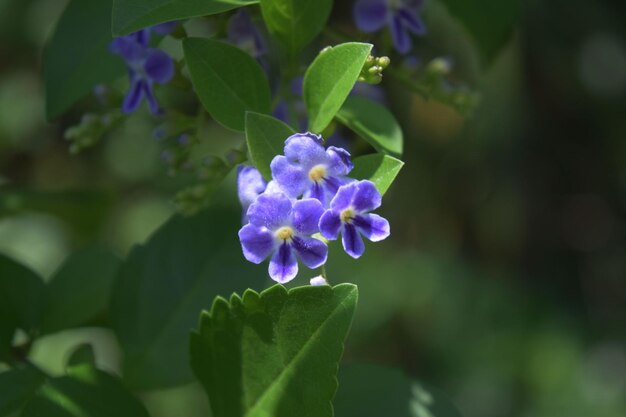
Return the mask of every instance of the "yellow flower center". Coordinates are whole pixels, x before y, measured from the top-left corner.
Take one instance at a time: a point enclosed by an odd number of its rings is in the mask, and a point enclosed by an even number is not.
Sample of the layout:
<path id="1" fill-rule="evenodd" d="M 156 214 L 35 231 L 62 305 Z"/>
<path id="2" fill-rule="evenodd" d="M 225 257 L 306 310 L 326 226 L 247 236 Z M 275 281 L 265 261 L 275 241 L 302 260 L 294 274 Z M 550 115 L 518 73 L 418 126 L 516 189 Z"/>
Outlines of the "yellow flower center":
<path id="1" fill-rule="evenodd" d="M 278 229 L 278 230 L 275 234 L 276 237 L 281 240 L 286 241 L 290 240 L 294 237 L 294 232 L 292 228 L 290 227 L 285 226 Z"/>
<path id="2" fill-rule="evenodd" d="M 353 208 L 349 207 L 341 212 L 340 215 L 341 221 L 345 223 L 349 223 L 353 218 L 355 216 L 355 212 Z"/>
<path id="3" fill-rule="evenodd" d="M 315 165 L 309 172 L 309 177 L 312 181 L 317 182 L 318 182 L 323 179 L 326 175 L 326 167 L 323 165 Z"/>

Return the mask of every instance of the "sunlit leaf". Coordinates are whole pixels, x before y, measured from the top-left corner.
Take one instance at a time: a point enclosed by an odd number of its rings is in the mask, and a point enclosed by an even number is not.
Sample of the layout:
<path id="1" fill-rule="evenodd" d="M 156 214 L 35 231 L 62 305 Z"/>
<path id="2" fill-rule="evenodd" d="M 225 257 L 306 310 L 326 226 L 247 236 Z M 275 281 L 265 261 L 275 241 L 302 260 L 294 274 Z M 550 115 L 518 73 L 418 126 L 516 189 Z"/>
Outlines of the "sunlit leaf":
<path id="1" fill-rule="evenodd" d="M 390 154 L 394 156 L 401 156 L 403 147 L 403 135 L 402 130 L 396 119 L 389 111 L 386 107 L 374 101 L 365 98 L 355 97 L 349 97 L 341 108 L 336 117 L 342 123 L 359 135 L 373 146 L 377 151 Z"/>
<path id="2" fill-rule="evenodd" d="M 324 27 L 332 9 L 333 0 L 260 0 L 264 20 L 271 34 L 280 40 L 286 47 L 289 53 L 294 55 L 301 51 L 303 47 L 312 41 Z"/>
<path id="3" fill-rule="evenodd" d="M 116 35 L 123 35 L 154 25 L 165 22 L 221 13 L 230 10 L 247 5 L 258 3 L 258 0 L 113 0 L 112 32 Z"/>
<path id="4" fill-rule="evenodd" d="M 372 44 L 358 43 L 351 42 L 338 45 L 320 53 L 307 70 L 304 79 L 303 89 L 304 101 L 307 109 L 309 120 L 309 128 L 312 132 L 319 133 L 327 127 L 341 107 L 357 80 L 365 62 L 372 48 Z"/>
<path id="5" fill-rule="evenodd" d="M 366 179 L 372 181 L 376 186 L 381 195 L 384 195 L 395 179 L 404 164 L 402 161 L 387 155 L 381 154 L 370 154 L 353 159 L 354 169 L 350 172 L 349 176 L 353 178 L 361 180 Z"/>
<path id="6" fill-rule="evenodd" d="M 279 284 L 259 294 L 251 290 L 246 291 L 242 298 L 235 295 L 228 301 L 220 297 L 214 301 L 211 311 L 202 313 L 199 329 L 191 335 L 191 361 L 194 372 L 207 391 L 215 417 L 282 417 L 305 416 L 329 417 L 333 415 L 331 402 L 337 388 L 336 371 L 343 349 L 343 343 L 350 326 L 358 295 L 356 285 L 342 284 L 333 288 L 329 286 L 296 288 L 288 291 Z"/>
<path id="7" fill-rule="evenodd" d="M 248 110 L 260 113 L 269 113 L 271 108 L 270 87 L 263 71 L 258 62 L 241 49 L 226 43 L 210 39 L 188 38 L 183 41 L 185 56 L 196 92 L 205 108 L 219 123 L 234 130 L 244 131 L 245 125 L 245 115 Z"/>
<path id="8" fill-rule="evenodd" d="M 268 182 L 272 176 L 270 168 L 270 164 L 275 155 L 283 154 L 284 144 L 286 139 L 296 133 L 293 129 L 281 121 L 271 116 L 248 112 L 246 116 L 246 137 L 248 149 L 251 160 Z"/>

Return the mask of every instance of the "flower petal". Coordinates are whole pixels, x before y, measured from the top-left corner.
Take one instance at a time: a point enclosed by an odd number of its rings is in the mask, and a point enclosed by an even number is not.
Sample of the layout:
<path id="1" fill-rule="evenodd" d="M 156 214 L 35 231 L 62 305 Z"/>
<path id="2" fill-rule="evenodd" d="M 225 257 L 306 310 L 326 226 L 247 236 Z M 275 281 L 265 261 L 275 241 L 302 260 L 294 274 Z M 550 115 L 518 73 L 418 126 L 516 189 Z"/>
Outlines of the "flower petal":
<path id="1" fill-rule="evenodd" d="M 342 224 L 339 213 L 332 210 L 326 210 L 321 217 L 319 223 L 319 227 L 321 235 L 325 238 L 329 240 L 336 240 L 341 228 Z"/>
<path id="2" fill-rule="evenodd" d="M 414 11 L 407 8 L 402 8 L 397 11 L 397 15 L 402 22 L 404 27 L 414 34 L 419 35 L 423 35 L 426 33 L 426 29 L 425 25 L 422 20 Z"/>
<path id="3" fill-rule="evenodd" d="M 241 228 L 238 235 L 241 243 L 244 256 L 247 260 L 256 264 L 260 263 L 268 257 L 274 249 L 275 245 L 275 241 L 272 233 L 266 228 L 261 227 L 261 228 L 248 224 Z"/>
<path id="4" fill-rule="evenodd" d="M 356 259 L 360 257 L 364 253 L 365 247 L 362 239 L 355 226 L 351 224 L 345 224 L 342 234 L 342 242 L 344 249 L 348 255 Z"/>
<path id="5" fill-rule="evenodd" d="M 242 207 L 246 210 L 266 188 L 266 183 L 261 174 L 255 167 L 243 165 L 239 165 L 237 173 L 237 180 L 238 196 Z"/>
<path id="6" fill-rule="evenodd" d="M 369 212 L 381 206 L 382 199 L 380 194 L 372 182 L 368 180 L 363 180 L 356 183 L 356 190 L 353 196 L 352 205 L 357 212 Z"/>
<path id="7" fill-rule="evenodd" d="M 122 111 L 127 114 L 135 111 L 139 106 L 145 90 L 144 89 L 145 81 L 133 75 L 131 78 L 131 85 L 129 90 L 124 100 L 122 107 Z"/>
<path id="8" fill-rule="evenodd" d="M 110 51 L 121 56 L 127 63 L 135 62 L 143 58 L 146 48 L 136 41 L 133 36 L 125 36 L 121 37 L 117 37 L 112 40 L 109 46 Z"/>
<path id="9" fill-rule="evenodd" d="M 351 156 L 349 152 L 342 148 L 330 146 L 326 151 L 329 161 L 328 170 L 329 168 L 329 175 L 336 176 L 345 176 L 353 169 L 353 165 L 351 161 Z"/>
<path id="10" fill-rule="evenodd" d="M 153 81 L 160 84 L 164 84 L 170 81 L 174 74 L 174 63 L 171 57 L 164 52 L 158 49 L 149 49 L 144 64 L 144 69 L 148 77 Z"/>
<path id="11" fill-rule="evenodd" d="M 376 242 L 386 239 L 390 234 L 390 229 L 389 222 L 384 218 L 375 214 L 361 214 L 353 217 L 353 224 L 358 230 L 362 234 L 372 242 Z"/>
<path id="12" fill-rule="evenodd" d="M 322 137 L 308 132 L 303 134 L 296 134 L 289 137 L 285 142 L 284 153 L 289 161 L 300 164 L 304 170 L 308 171 L 312 167 L 319 164 L 327 165 L 328 158 L 324 148 Z"/>
<path id="13" fill-rule="evenodd" d="M 312 269 L 317 268 L 326 263 L 328 252 L 328 248 L 326 244 L 318 239 L 300 236 L 295 236 L 291 244 L 299 256 L 303 264 Z"/>
<path id="14" fill-rule="evenodd" d="M 358 182 L 354 181 L 342 186 L 338 190 L 336 194 L 332 200 L 330 206 L 334 211 L 339 212 L 349 207 L 352 203 L 353 197 L 357 190 L 357 186 Z"/>
<path id="15" fill-rule="evenodd" d="M 148 81 L 144 81 L 144 93 L 148 102 L 151 113 L 155 115 L 159 115 L 163 113 L 155 97 L 152 83 Z"/>
<path id="16" fill-rule="evenodd" d="M 310 184 L 310 182 L 300 166 L 290 162 L 284 155 L 277 155 L 271 162 L 270 166 L 273 178 L 289 197 L 296 198 L 303 194 Z"/>
<path id="17" fill-rule="evenodd" d="M 130 37 L 134 37 L 137 43 L 138 43 L 144 47 L 148 47 L 149 43 L 150 36 L 150 32 L 149 29 L 145 28 L 145 29 L 140 30 L 128 36 Z"/>
<path id="18" fill-rule="evenodd" d="M 151 30 L 152 31 L 160 35 L 167 35 L 172 32 L 173 32 L 179 22 L 177 21 L 170 21 L 172 22 L 167 22 L 155 25 L 150 28 Z"/>
<path id="19" fill-rule="evenodd" d="M 392 38 L 393 43 L 395 48 L 399 53 L 404 54 L 409 52 L 412 45 L 411 40 L 407 31 L 403 24 L 402 20 L 398 14 L 394 14 L 392 18 L 390 23 L 390 27 Z"/>
<path id="20" fill-rule="evenodd" d="M 374 32 L 382 28 L 386 24 L 388 9 L 387 0 L 358 0 L 354 6 L 353 13 L 356 25 L 362 32 Z"/>
<path id="21" fill-rule="evenodd" d="M 250 206 L 247 213 L 250 223 L 258 227 L 265 227 L 272 231 L 282 226 L 289 224 L 292 211 L 292 202 L 288 197 L 281 193 L 273 193 L 269 194 L 261 194 Z"/>
<path id="22" fill-rule="evenodd" d="M 298 266 L 296 258 L 291 247 L 288 243 L 283 243 L 271 258 L 268 271 L 271 278 L 276 281 L 283 284 L 292 280 L 297 274 L 298 270 Z"/>
<path id="23" fill-rule="evenodd" d="M 319 222 L 320 218 L 324 212 L 324 208 L 319 200 L 311 198 L 307 198 L 295 202 L 293 206 L 293 226 L 298 232 L 306 235 L 310 235 L 319 232 Z"/>

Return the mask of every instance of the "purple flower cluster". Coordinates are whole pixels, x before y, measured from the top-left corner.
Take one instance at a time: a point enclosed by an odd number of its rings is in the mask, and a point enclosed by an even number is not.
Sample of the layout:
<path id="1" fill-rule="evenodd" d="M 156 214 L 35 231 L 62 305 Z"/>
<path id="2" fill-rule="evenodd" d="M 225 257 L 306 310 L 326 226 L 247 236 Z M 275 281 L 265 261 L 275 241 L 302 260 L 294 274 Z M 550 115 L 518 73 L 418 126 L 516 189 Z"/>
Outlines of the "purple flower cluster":
<path id="1" fill-rule="evenodd" d="M 370 212 L 381 206 L 381 196 L 372 182 L 365 180 L 359 181 L 346 177 L 353 167 L 349 154 L 346 150 L 331 146 L 325 149 L 321 136 L 310 133 L 294 134 L 285 141 L 284 154 L 276 156 L 271 163 L 272 180 L 267 184 L 256 168 L 245 166 L 240 168 L 238 174 L 238 185 L 239 197 L 244 209 L 244 225 L 238 233 L 246 260 L 259 264 L 270 256 L 269 273 L 276 282 L 285 283 L 295 278 L 298 271 L 297 257 L 308 268 L 317 268 L 326 263 L 328 252 L 326 240 L 336 240 L 341 233 L 344 250 L 354 258 L 360 258 L 365 249 L 361 235 L 374 242 L 382 240 L 389 236 L 390 228 L 387 220 Z"/>
<path id="2" fill-rule="evenodd" d="M 112 52 L 122 57 L 127 65 L 130 81 L 130 87 L 122 106 L 123 113 L 134 113 L 145 97 L 153 114 L 160 114 L 160 108 L 154 95 L 153 84 L 165 84 L 171 80 L 174 74 L 174 61 L 169 55 L 159 49 L 149 47 L 151 32 L 164 35 L 174 29 L 176 22 L 170 22 L 144 29 L 126 36 L 114 38 L 109 47 Z"/>
<path id="3" fill-rule="evenodd" d="M 375 32 L 381 29 L 385 26 L 388 26 L 391 33 L 393 44 L 395 48 L 399 53 L 404 54 L 408 53 L 412 47 L 411 34 L 420 36 L 426 34 L 426 28 L 420 16 L 420 12 L 423 6 L 424 0 L 357 0 L 354 6 L 354 17 L 357 27 L 364 32 Z"/>

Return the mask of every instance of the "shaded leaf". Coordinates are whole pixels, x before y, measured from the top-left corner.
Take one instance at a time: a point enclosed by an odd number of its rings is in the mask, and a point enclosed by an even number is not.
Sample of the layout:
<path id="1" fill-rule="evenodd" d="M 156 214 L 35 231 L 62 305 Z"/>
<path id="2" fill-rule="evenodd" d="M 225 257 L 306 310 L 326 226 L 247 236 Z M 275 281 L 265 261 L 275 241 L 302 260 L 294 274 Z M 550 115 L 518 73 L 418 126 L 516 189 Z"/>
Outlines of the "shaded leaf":
<path id="1" fill-rule="evenodd" d="M 45 381 L 45 375 L 35 368 L 30 366 L 19 368 L 13 368 L 7 371 L 0 373 L 0 416 L 7 416 L 21 408 L 26 402 Z"/>
<path id="2" fill-rule="evenodd" d="M 112 39 L 110 28 L 112 0 L 71 0 L 60 19 L 54 32 L 44 51 L 43 67 L 46 93 L 46 112 L 48 120 L 54 119 L 69 109 L 73 103 L 92 92 L 97 84 L 110 82 L 126 72 L 123 61 L 109 53 L 108 46 Z"/>
<path id="3" fill-rule="evenodd" d="M 166 22 L 221 13 L 230 10 L 247 5 L 258 3 L 258 0 L 113 0 L 112 32 L 117 36 L 125 35 L 143 28 Z"/>
<path id="4" fill-rule="evenodd" d="M 72 367 L 84 364 L 87 364 L 95 367 L 96 363 L 95 358 L 95 353 L 91 344 L 87 343 L 83 343 L 76 348 L 71 354 L 67 362 L 67 367 Z"/>
<path id="5" fill-rule="evenodd" d="M 148 413 L 143 404 L 126 389 L 118 378 L 96 369 L 89 364 L 82 364 L 68 369 L 68 375 L 49 379 L 39 390 L 34 398 L 28 402 L 21 415 L 23 417 L 112 417 L 148 417 Z"/>
<path id="6" fill-rule="evenodd" d="M 352 130 L 372 145 L 377 151 L 390 154 L 394 156 L 401 156 L 403 148 L 403 135 L 402 130 L 396 119 L 389 111 L 386 107 L 374 101 L 368 99 L 357 97 L 349 97 L 344 104 L 336 116 L 339 121 Z"/>
<path id="7" fill-rule="evenodd" d="M 210 306 L 211 300 L 218 294 L 240 291 L 251 286 L 262 287 L 266 281 L 262 270 L 244 260 L 236 232 L 241 226 L 241 213 L 217 209 L 203 211 L 192 217 L 173 217 L 153 235 L 145 245 L 136 246 L 120 267 L 113 292 L 112 311 L 113 327 L 123 349 L 123 376 L 128 385 L 135 389 L 151 389 L 172 386 L 193 380 L 188 355 L 188 331 L 196 325 L 199 311 Z"/>
<path id="8" fill-rule="evenodd" d="M 399 370 L 374 365 L 356 364 L 341 366 L 339 377 L 339 388 L 334 403 L 336 417 L 377 417 L 382 416 L 405 417 L 461 417 L 461 414 L 449 398 L 437 390 L 411 380 Z"/>
<path id="9" fill-rule="evenodd" d="M 271 116 L 248 112 L 246 115 L 246 140 L 251 160 L 267 181 L 271 180 L 272 176 L 270 168 L 270 163 L 275 156 L 283 153 L 285 140 L 290 136 L 296 133 L 292 128 L 281 121 Z"/>
<path id="10" fill-rule="evenodd" d="M 106 249 L 99 247 L 92 247 L 75 252 L 68 258 L 47 284 L 44 297 L 41 332 L 45 334 L 81 325 L 107 312 L 112 286 L 120 261 L 116 256 Z"/>
<path id="11" fill-rule="evenodd" d="M 183 41 L 184 52 L 194 87 L 204 107 L 217 122 L 233 130 L 244 131 L 245 125 L 245 115 L 248 110 L 260 113 L 269 113 L 271 108 L 270 87 L 262 69 L 258 62 L 242 50 L 227 43 L 209 39 L 188 38 Z"/>
<path id="12" fill-rule="evenodd" d="M 404 164 L 402 161 L 387 155 L 381 154 L 371 154 L 358 157 L 354 159 L 354 169 L 350 172 L 349 176 L 353 178 L 361 180 L 366 179 L 372 181 L 376 186 L 381 195 L 384 195 L 395 179 Z"/>
<path id="13" fill-rule="evenodd" d="M 40 306 L 44 285 L 42 279 L 34 272 L 5 255 L 0 254 L 0 360 L 8 360 L 14 331 L 19 328 L 28 333 L 32 333 L 38 328 L 40 319 Z"/>
<path id="14" fill-rule="evenodd" d="M 343 349 L 343 342 L 349 329 L 358 297 L 357 287 L 351 284 L 342 284 L 337 286 L 299 287 L 288 291 L 279 284 L 259 294 L 250 290 L 244 293 L 243 298 L 233 295 L 229 302 L 222 298 L 215 299 L 210 313 L 203 311 L 198 331 L 192 333 L 190 344 L 192 368 L 208 393 L 213 412 L 216 417 L 304 416 L 329 417 L 333 415 L 331 402 L 337 388 L 336 371 Z"/>
<path id="15" fill-rule="evenodd" d="M 344 43 L 321 52 L 306 71 L 303 86 L 303 95 L 309 118 L 309 130 L 316 133 L 322 132 L 332 120 L 341 107 L 357 80 L 364 64 L 372 48 L 372 44 L 358 43 Z"/>
<path id="16" fill-rule="evenodd" d="M 461 22 L 473 37 L 483 57 L 487 62 L 491 61 L 510 39 L 521 12 L 521 1 L 482 0 L 471 2 L 464 0 L 438 0 L 446 5 L 449 12 Z"/>
<path id="17" fill-rule="evenodd" d="M 314 1 L 306 0 L 260 0 L 261 8 L 264 20 L 271 34 L 277 38 L 284 44 L 291 55 L 295 55 L 299 52 L 319 34 L 324 27 L 332 9 L 333 0 L 318 0 Z"/>

